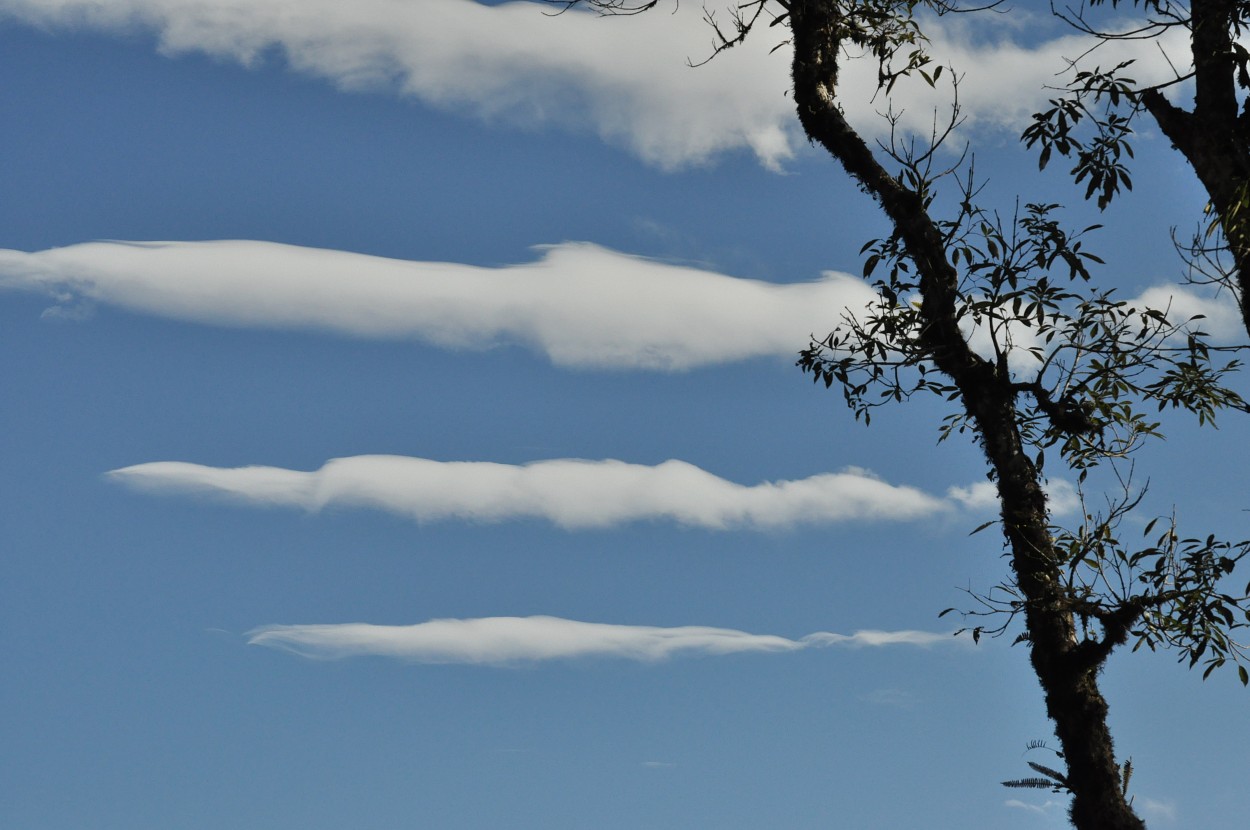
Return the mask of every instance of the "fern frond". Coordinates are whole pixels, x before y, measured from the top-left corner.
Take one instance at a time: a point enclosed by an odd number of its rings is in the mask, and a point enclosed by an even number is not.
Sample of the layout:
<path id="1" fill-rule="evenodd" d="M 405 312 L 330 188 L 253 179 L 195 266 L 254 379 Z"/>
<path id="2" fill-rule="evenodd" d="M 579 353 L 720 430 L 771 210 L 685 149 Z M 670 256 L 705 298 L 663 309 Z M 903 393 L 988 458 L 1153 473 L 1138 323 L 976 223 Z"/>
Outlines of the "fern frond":
<path id="1" fill-rule="evenodd" d="M 1061 785 L 1049 779 L 1048 778 L 1027 778 L 1001 782 L 1003 786 L 1014 788 L 1049 789 L 1058 792 Z"/>
<path id="2" fill-rule="evenodd" d="M 1030 761 L 1025 761 L 1029 766 L 1036 771 L 1051 778 L 1055 782 L 1062 785 L 1067 786 L 1066 776 L 1062 773 L 1052 768 Z"/>

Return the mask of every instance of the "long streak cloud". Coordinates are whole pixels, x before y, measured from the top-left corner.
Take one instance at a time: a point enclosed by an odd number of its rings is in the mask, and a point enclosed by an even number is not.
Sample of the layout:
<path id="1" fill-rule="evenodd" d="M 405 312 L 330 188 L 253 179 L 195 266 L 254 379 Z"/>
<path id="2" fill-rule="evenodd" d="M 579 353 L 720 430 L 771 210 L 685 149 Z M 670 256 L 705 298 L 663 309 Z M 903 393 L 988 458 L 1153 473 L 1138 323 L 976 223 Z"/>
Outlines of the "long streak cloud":
<path id="1" fill-rule="evenodd" d="M 780 168 L 802 143 L 789 96 L 789 48 L 783 30 L 761 26 L 746 43 L 695 69 L 688 64 L 709 56 L 714 37 L 699 3 L 677 3 L 635 16 L 605 18 L 577 6 L 558 16 L 545 4 L 518 1 L 490 6 L 467 0 L 175 0 L 0 0 L 0 17 L 54 30 L 81 29 L 118 33 L 151 32 L 165 54 L 200 53 L 254 67 L 274 51 L 295 71 L 325 79 L 345 90 L 381 89 L 493 120 L 593 130 L 604 141 L 624 147 L 649 163 L 668 168 L 705 163 L 726 151 L 748 150 L 769 168 Z M 958 93 L 969 127 L 986 126 L 1018 132 L 1033 111 L 1043 107 L 1067 58 L 1079 58 L 1088 46 L 1087 40 L 1069 35 L 1023 45 L 1013 39 L 1018 33 L 1039 31 L 1040 26 L 1009 27 L 1021 19 L 1042 22 L 1024 12 L 930 21 L 925 26 L 936 62 L 965 74 Z M 1090 58 L 1106 66 L 1134 58 L 1134 77 L 1146 84 L 1170 78 L 1169 58 L 1183 73 L 1185 32 L 1179 27 L 1158 42 L 1112 41 Z M 854 122 L 872 138 L 885 134 L 889 125 L 877 115 L 885 101 L 875 97 L 876 65 L 869 59 L 846 64 L 839 78 L 839 98 Z M 919 80 L 897 86 L 891 102 L 904 128 L 928 134 L 935 110 L 945 114 L 951 91 L 944 86 L 934 94 Z"/>
<path id="2" fill-rule="evenodd" d="M 687 63 L 710 48 L 711 36 L 696 5 L 667 13 L 608 19 L 577 7 L 557 16 L 553 5 L 519 1 L 489 6 L 468 0 L 113 0 L 0 0 L 0 16 L 49 29 L 86 29 L 117 33 L 153 33 L 164 54 L 200 53 L 254 67 L 274 51 L 295 71 L 325 79 L 345 90 L 390 90 L 435 106 L 528 125 L 549 124 L 597 133 L 603 139 L 666 169 L 697 162 L 726 151 L 745 147 L 770 167 L 792 155 L 795 137 L 789 124 L 786 56 L 771 54 L 764 38 L 695 71 Z"/>
<path id="3" fill-rule="evenodd" d="M 858 278 L 831 272 L 814 282 L 779 285 L 621 254 L 586 242 L 546 246 L 537 262 L 494 268 L 452 263 L 412 261 L 257 241 L 211 241 L 207 242 L 92 242 L 31 253 L 0 249 L 0 288 L 45 293 L 58 303 L 47 313 L 71 316 L 97 302 L 145 314 L 218 325 L 322 330 L 358 337 L 415 339 L 445 348 L 478 349 L 504 344 L 525 344 L 564 367 L 678 370 L 771 355 L 793 357 L 813 333 L 826 334 L 846 307 L 864 309 L 873 294 Z"/>
<path id="4" fill-rule="evenodd" d="M 320 330 L 354 337 L 415 340 L 450 349 L 481 349 L 508 344 L 531 347 L 559 366 L 572 368 L 677 371 L 762 357 L 792 358 L 813 333 L 823 337 L 847 311 L 862 315 L 876 295 L 860 278 L 831 270 L 815 282 L 779 284 L 741 278 L 624 254 L 589 243 L 568 243 L 543 247 L 537 262 L 498 267 L 397 259 L 258 241 L 221 240 L 196 242 L 92 242 L 35 252 L 0 249 L 0 289 L 42 293 L 54 300 L 46 315 L 77 318 L 99 303 L 159 317 L 226 326 Z M 1218 341 L 1236 338 L 1242 327 L 1232 305 L 1180 285 L 1146 289 L 1134 303 L 1167 311 L 1178 321 L 1196 313 L 1207 315 L 1201 325 Z"/>
<path id="5" fill-rule="evenodd" d="M 758 528 L 772 529 L 855 520 L 908 520 L 934 515 L 952 504 L 911 487 L 889 484 L 861 469 L 748 486 L 728 481 L 691 464 L 673 459 L 652 467 L 613 460 L 554 459 L 518 465 L 483 462 L 444 462 L 420 458 L 377 455 L 333 459 L 312 473 L 267 466 L 220 468 L 170 461 L 141 464 L 111 471 L 108 478 L 130 487 L 150 492 L 224 497 L 259 506 L 297 508 L 312 511 L 330 507 L 368 507 L 423 521 L 455 519 L 484 522 L 539 518 L 569 529 L 610 527 L 634 521 L 665 520 L 708 529 Z"/>
<path id="6" fill-rule="evenodd" d="M 497 666 L 550 660 L 602 657 L 655 661 L 677 656 L 793 652 L 811 648 L 837 646 L 854 648 L 905 645 L 925 647 L 955 639 L 949 634 L 910 630 L 894 631 L 865 630 L 846 635 L 820 631 L 797 639 L 703 626 L 656 627 L 583 622 L 548 616 L 438 619 L 404 627 L 361 623 L 309 625 L 268 625 L 248 632 L 248 643 L 289 651 L 313 659 L 336 659 L 365 656 L 386 657 L 421 663 L 459 663 Z"/>

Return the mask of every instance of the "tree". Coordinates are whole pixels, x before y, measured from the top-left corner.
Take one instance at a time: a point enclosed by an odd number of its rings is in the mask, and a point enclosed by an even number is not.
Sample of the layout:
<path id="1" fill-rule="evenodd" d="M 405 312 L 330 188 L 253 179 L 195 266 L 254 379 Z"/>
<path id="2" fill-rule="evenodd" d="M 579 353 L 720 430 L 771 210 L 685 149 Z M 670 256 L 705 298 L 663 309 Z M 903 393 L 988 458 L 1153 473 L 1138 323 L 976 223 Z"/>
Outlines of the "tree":
<path id="1" fill-rule="evenodd" d="M 1237 592 L 1224 586 L 1250 545 L 1207 537 L 1181 538 L 1174 521 L 1151 522 L 1142 548 L 1121 544 L 1116 529 L 1142 499 L 1125 464 L 1143 442 L 1160 434 L 1145 407 L 1179 408 L 1209 425 L 1220 411 L 1247 406 L 1224 381 L 1240 364 L 1209 344 L 1194 320 L 1171 321 L 1162 310 L 1133 308 L 1093 285 L 1089 269 L 1103 261 L 1084 247 L 1091 229 L 1065 230 L 1052 204 L 1028 204 L 1006 220 L 975 202 L 980 187 L 970 161 L 938 169 L 935 154 L 960 120 L 957 103 L 946 126 L 921 145 L 900 138 L 874 151 L 846 118 L 838 103 L 838 71 L 852 50 L 877 63 L 878 92 L 887 96 L 898 82 L 940 83 L 943 69 L 928 53 L 920 15 L 958 12 L 943 0 L 751 0 L 733 9 L 725 26 L 710 12 L 719 51 L 732 48 L 763 26 L 787 26 L 793 54 L 792 89 L 799 121 L 810 140 L 835 158 L 891 221 L 892 234 L 864 245 L 864 275 L 874 277 L 879 299 L 863 320 L 850 316 L 800 354 L 799 366 L 829 388 L 837 383 L 856 417 L 868 421 L 874 407 L 928 391 L 948 398 L 956 408 L 941 427 L 941 438 L 968 433 L 982 451 L 1000 503 L 1000 523 L 1012 574 L 998 588 L 974 597 L 973 619 L 988 614 L 995 622 L 971 626 L 972 636 L 1008 631 L 1017 617 L 1024 622 L 1016 641 L 1026 642 L 1060 746 L 1065 770 L 1042 768 L 1048 777 L 1008 783 L 1064 788 L 1072 794 L 1071 821 L 1080 830 L 1127 830 L 1144 827 L 1127 797 L 1128 764 L 1117 760 L 1098 677 L 1112 652 L 1124 645 L 1174 648 L 1191 667 L 1203 662 L 1206 672 L 1234 662 L 1243 683 L 1249 681 L 1233 632 L 1250 624 L 1250 585 Z M 1080 159 L 1074 173 L 1104 205 L 1129 180 L 1121 164 L 1128 128 L 1113 107 L 1141 103 L 1201 169 L 1236 261 L 1250 263 L 1250 233 L 1239 224 L 1248 178 L 1241 116 L 1236 116 L 1229 72 L 1246 64 L 1227 33 L 1240 31 L 1242 3 L 1195 2 L 1194 21 L 1215 20 L 1223 26 L 1195 25 L 1194 44 L 1199 97 L 1194 114 L 1182 114 L 1155 89 L 1129 90 L 1114 72 L 1079 76 L 1074 92 L 1038 118 L 1025 140 L 1041 144 L 1044 164 L 1052 150 Z M 1110 470 L 1118 486 L 1102 511 L 1087 507 L 1075 529 L 1053 524 L 1044 490 L 1049 449 L 1086 484 L 1094 470 Z M 642 13 L 656 1 L 586 0 L 606 13 Z M 1071 126 L 1092 112 L 1093 101 L 1112 107 L 1092 118 L 1095 135 L 1080 141 Z M 1175 16 L 1168 3 L 1146 3 L 1156 13 Z"/>
<path id="2" fill-rule="evenodd" d="M 1037 114 L 1023 136 L 1029 146 L 1038 145 L 1043 168 L 1055 153 L 1076 159 L 1070 175 L 1086 185 L 1085 198 L 1097 197 L 1100 207 L 1106 207 L 1122 188 L 1131 188 L 1129 164 L 1132 156 L 1130 141 L 1137 119 L 1146 112 L 1188 162 L 1209 196 L 1210 223 L 1186 245 L 1196 279 L 1216 282 L 1228 287 L 1239 303 L 1246 328 L 1250 333 L 1250 158 L 1250 99 L 1238 90 L 1250 89 L 1250 52 L 1238 40 L 1250 19 L 1250 4 L 1241 0 L 1195 0 L 1189 4 L 1162 0 L 1091 0 L 1088 7 L 1056 13 L 1076 30 L 1091 38 L 1091 53 L 1104 44 L 1128 39 L 1157 41 L 1174 29 L 1188 32 L 1190 67 L 1173 67 L 1174 78 L 1160 84 L 1140 85 L 1126 74 L 1133 71 L 1132 61 L 1120 62 L 1110 68 L 1073 69 L 1070 82 L 1048 110 Z M 1145 18 L 1125 28 L 1111 28 L 1115 22 L 1100 23 L 1092 14 L 1096 6 L 1116 10 L 1122 5 L 1142 10 Z M 1192 81 L 1193 99 L 1189 110 L 1169 100 L 1165 91 Z"/>

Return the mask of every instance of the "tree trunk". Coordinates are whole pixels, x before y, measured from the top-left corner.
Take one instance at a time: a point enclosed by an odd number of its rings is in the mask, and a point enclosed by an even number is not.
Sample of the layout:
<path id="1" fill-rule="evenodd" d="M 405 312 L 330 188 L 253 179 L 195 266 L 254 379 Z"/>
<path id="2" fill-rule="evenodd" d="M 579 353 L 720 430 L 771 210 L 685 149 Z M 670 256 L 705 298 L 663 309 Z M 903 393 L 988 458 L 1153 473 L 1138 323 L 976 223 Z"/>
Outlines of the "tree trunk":
<path id="1" fill-rule="evenodd" d="M 790 22 L 794 49 L 793 80 L 798 116 L 809 138 L 831 153 L 879 204 L 892 222 L 921 278 L 923 343 L 935 364 L 959 389 L 963 406 L 972 418 L 997 483 L 1003 526 L 1017 583 L 1022 594 L 1032 660 L 1068 766 L 1068 782 L 1073 794 L 1071 818 L 1077 830 L 1140 830 L 1145 826 L 1125 801 L 1107 722 L 1107 705 L 1097 686 L 1097 674 L 1109 650 L 1096 643 L 1078 643 L 1076 624 L 1062 578 L 1061 561 L 1052 541 L 1040 472 L 1024 451 L 1014 386 L 1001 370 L 972 351 L 959 329 L 955 313 L 959 275 L 948 259 L 942 236 L 919 195 L 905 188 L 881 166 L 868 146 L 843 117 L 834 99 L 842 20 L 836 0 L 792 0 Z"/>
<path id="2" fill-rule="evenodd" d="M 1238 112 L 1236 80 L 1239 68 L 1235 59 L 1231 30 L 1241 4 L 1235 0 L 1193 0 L 1191 7 L 1191 45 L 1194 62 L 1195 99 L 1192 113 L 1174 106 L 1157 90 L 1148 90 L 1140 97 L 1143 105 L 1176 148 L 1186 157 L 1206 190 L 1232 256 L 1236 286 L 1245 327 L 1250 334 L 1250 108 Z"/>

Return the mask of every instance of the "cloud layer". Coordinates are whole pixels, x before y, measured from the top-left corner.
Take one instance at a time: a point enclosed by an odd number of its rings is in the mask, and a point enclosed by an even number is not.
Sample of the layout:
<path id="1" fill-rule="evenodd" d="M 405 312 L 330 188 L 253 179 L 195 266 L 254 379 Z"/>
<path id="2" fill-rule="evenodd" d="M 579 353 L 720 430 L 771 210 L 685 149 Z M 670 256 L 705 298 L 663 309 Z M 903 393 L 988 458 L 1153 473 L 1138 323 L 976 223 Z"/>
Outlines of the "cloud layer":
<path id="1" fill-rule="evenodd" d="M 517 465 L 482 462 L 444 462 L 410 457 L 375 455 L 334 459 L 312 472 L 260 466 L 221 468 L 171 461 L 140 464 L 108 472 L 109 478 L 136 489 L 152 492 L 227 497 L 259 506 L 292 507 L 313 511 L 329 507 L 365 507 L 384 510 L 422 521 L 453 519 L 486 522 L 538 518 L 568 529 L 609 527 L 633 521 L 664 520 L 716 530 L 746 527 L 767 529 L 855 520 L 906 520 L 932 515 L 950 507 L 950 503 L 911 487 L 887 484 L 866 471 L 854 468 L 799 480 L 768 482 L 747 486 L 726 480 L 688 463 L 673 459 L 652 467 L 613 460 L 556 459 Z"/>
<path id="2" fill-rule="evenodd" d="M 55 300 L 47 316 L 81 317 L 98 302 L 138 313 L 215 325 L 321 330 L 356 337 L 418 340 L 449 349 L 483 349 L 512 343 L 539 351 L 560 367 L 676 371 L 767 356 L 792 358 L 813 333 L 821 337 L 839 323 L 845 309 L 862 315 L 876 295 L 859 277 L 829 271 L 817 282 L 779 284 L 741 278 L 624 254 L 585 242 L 542 247 L 536 262 L 498 267 L 406 260 L 257 241 L 220 240 L 195 242 L 92 242 L 35 252 L 0 249 L 0 289 L 38 292 Z M 1184 286 L 1147 288 L 1133 303 L 1170 311 L 1173 320 L 1204 313 L 1203 327 L 1216 341 L 1237 339 L 1242 327 L 1233 302 L 1203 296 Z M 989 353 L 985 332 L 972 332 L 974 343 Z"/>
<path id="3" fill-rule="evenodd" d="M 767 166 L 777 169 L 802 143 L 788 92 L 790 52 L 783 29 L 762 27 L 744 44 L 693 70 L 687 62 L 708 57 L 714 37 L 699 3 L 673 3 L 636 16 L 605 18 L 578 7 L 554 16 L 552 6 L 520 1 L 487 6 L 468 0 L 355 0 L 41 0 L 0 0 L 0 16 L 49 29 L 83 29 L 118 33 L 151 32 L 165 54 L 201 53 L 251 66 L 278 52 L 293 70 L 327 80 L 345 90 L 382 89 L 487 119 L 588 130 L 654 164 L 667 168 L 704 163 L 729 150 L 748 150 Z M 958 92 L 970 127 L 1021 129 L 1031 112 L 1043 107 L 1066 58 L 1079 58 L 1089 46 L 1085 39 L 1068 36 L 1023 45 L 1016 40 L 1043 32 L 1045 21 L 1015 10 L 1012 15 L 954 16 L 926 23 L 935 61 L 966 74 Z M 888 125 L 877 114 L 887 103 L 875 93 L 876 67 L 869 59 L 844 65 L 839 80 L 839 98 L 853 121 L 872 138 L 885 134 Z M 897 86 L 892 102 L 904 128 L 928 135 L 935 109 L 948 110 L 949 87 L 932 92 L 919 80 Z M 1169 66 L 1152 42 L 1112 41 L 1087 59 L 1105 66 L 1135 57 L 1134 76 L 1144 84 L 1169 78 Z M 1179 69 L 1185 70 L 1183 30 L 1160 41 Z M 1021 19 L 1043 25 L 1015 26 Z"/>
<path id="4" fill-rule="evenodd" d="M 565 367 L 678 370 L 769 355 L 792 357 L 814 332 L 823 335 L 837 323 L 842 308 L 864 308 L 873 294 L 858 278 L 832 272 L 817 282 L 784 285 L 730 277 L 713 272 L 625 255 L 585 242 L 544 247 L 538 262 L 497 268 L 405 260 L 255 241 L 95 242 L 31 253 L 0 249 L 0 288 L 43 292 L 58 301 L 51 314 L 74 315 L 85 304 L 104 303 L 140 313 L 220 325 L 318 329 L 359 337 L 416 339 L 447 348 L 476 349 L 511 343 L 528 345 Z"/>
<path id="5" fill-rule="evenodd" d="M 362 656 L 380 656 L 424 663 L 454 663 L 500 665 L 560 659 L 605 657 L 652 661 L 683 655 L 721 655 L 749 652 L 791 652 L 814 647 L 878 647 L 892 645 L 929 646 L 953 639 L 950 634 L 916 631 L 859 631 L 849 636 L 821 631 L 796 640 L 729 629 L 700 626 L 660 627 L 591 623 L 546 616 L 463 619 L 437 619 L 409 626 L 391 626 L 360 623 L 317 625 L 269 625 L 248 632 L 248 643 L 286 650 L 309 658 L 334 659 Z"/>
<path id="6" fill-rule="evenodd" d="M 1 0 L 0 16 L 48 28 L 154 33 L 163 54 L 202 53 L 252 66 L 276 51 L 297 72 L 324 78 L 345 90 L 392 90 L 437 106 L 527 125 L 547 124 L 594 131 L 602 138 L 664 168 L 695 163 L 727 150 L 746 148 L 771 167 L 790 156 L 793 147 L 785 54 L 767 54 L 781 37 L 763 38 L 696 71 L 686 61 L 706 57 L 712 38 L 696 3 L 675 12 L 608 19 L 579 8 L 554 16 L 555 7 L 521 1 L 490 6 L 464 0 L 130 0 Z"/>

